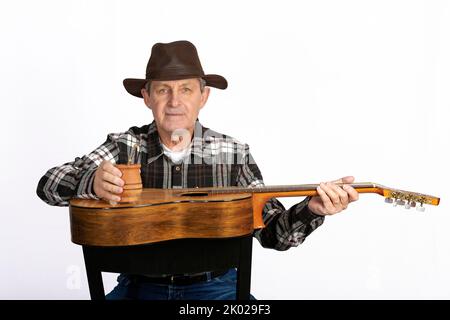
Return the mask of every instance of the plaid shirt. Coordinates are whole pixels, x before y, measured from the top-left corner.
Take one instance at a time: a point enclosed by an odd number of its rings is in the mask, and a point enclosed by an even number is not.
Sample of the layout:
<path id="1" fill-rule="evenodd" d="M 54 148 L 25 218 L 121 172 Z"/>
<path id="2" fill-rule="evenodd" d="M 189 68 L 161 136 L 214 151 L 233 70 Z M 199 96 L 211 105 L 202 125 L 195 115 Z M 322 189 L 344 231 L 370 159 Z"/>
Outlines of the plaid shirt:
<path id="1" fill-rule="evenodd" d="M 98 199 L 93 190 L 93 182 L 96 169 L 104 159 L 116 163 L 127 163 L 129 154 L 136 143 L 141 147 L 137 162 L 141 164 L 141 175 L 144 188 L 181 188 L 238 186 L 243 187 L 260 187 L 264 185 L 262 176 L 249 151 L 249 146 L 232 138 L 203 127 L 197 119 L 190 152 L 180 164 L 174 164 L 163 152 L 155 122 L 141 127 L 132 127 L 127 132 L 109 134 L 106 141 L 92 152 L 73 161 L 51 169 L 40 179 L 37 189 L 37 195 L 48 204 L 58 206 L 68 206 L 70 199 L 74 197 Z M 254 235 L 263 247 L 282 251 L 300 245 L 308 235 L 323 223 L 324 217 L 313 213 L 307 208 L 308 198 L 286 210 L 277 199 L 273 198 L 266 203 L 263 212 L 263 218 L 266 228 L 255 230 Z"/>

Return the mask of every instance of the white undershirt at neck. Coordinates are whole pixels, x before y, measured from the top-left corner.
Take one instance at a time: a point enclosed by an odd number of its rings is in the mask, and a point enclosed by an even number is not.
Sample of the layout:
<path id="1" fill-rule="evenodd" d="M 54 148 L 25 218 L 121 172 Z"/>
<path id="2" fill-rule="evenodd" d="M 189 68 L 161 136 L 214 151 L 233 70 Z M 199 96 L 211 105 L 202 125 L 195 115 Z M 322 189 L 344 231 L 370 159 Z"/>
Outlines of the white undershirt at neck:
<path id="1" fill-rule="evenodd" d="M 165 145 L 162 143 L 161 143 L 163 150 L 164 154 L 171 159 L 171 160 L 174 164 L 178 164 L 182 162 L 182 161 L 186 156 L 186 155 L 190 154 L 191 147 L 192 143 L 186 148 L 180 151 L 174 151 L 170 149 Z"/>

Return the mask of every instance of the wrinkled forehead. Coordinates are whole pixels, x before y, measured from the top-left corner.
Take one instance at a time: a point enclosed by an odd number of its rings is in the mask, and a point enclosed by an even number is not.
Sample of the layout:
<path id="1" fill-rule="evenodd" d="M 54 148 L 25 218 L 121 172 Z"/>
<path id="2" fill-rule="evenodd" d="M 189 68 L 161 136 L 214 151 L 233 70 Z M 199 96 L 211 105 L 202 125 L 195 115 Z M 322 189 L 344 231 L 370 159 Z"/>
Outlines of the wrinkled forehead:
<path id="1" fill-rule="evenodd" d="M 200 78 L 188 78 L 190 79 L 170 80 L 152 80 L 151 83 L 152 87 L 156 87 L 163 86 L 170 87 L 191 86 L 199 86 L 200 84 Z"/>

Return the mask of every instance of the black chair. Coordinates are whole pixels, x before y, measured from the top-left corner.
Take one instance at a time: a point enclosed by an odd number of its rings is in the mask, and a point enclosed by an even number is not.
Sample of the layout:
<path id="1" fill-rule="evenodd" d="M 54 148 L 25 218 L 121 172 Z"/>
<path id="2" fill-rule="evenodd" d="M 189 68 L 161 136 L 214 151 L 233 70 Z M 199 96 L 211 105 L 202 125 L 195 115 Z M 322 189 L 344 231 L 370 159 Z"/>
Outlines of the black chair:
<path id="1" fill-rule="evenodd" d="M 102 272 L 141 274 L 170 274 L 193 273 L 237 267 L 237 281 L 236 294 L 237 300 L 248 300 L 250 296 L 252 245 L 252 234 L 243 237 L 196 239 L 178 239 L 143 245 L 112 247 L 98 247 L 82 245 L 90 293 L 92 300 L 105 300 L 105 295 L 101 271 Z"/>

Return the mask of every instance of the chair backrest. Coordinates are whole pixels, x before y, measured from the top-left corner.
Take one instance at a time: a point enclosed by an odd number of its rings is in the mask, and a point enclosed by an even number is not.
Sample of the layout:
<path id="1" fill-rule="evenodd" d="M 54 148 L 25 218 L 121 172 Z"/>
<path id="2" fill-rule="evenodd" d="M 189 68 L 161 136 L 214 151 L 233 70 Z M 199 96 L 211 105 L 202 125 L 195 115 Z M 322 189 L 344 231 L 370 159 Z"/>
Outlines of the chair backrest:
<path id="1" fill-rule="evenodd" d="M 252 235 L 248 235 L 243 237 L 198 239 L 182 239 L 160 242 L 147 245 L 114 247 L 99 247 L 83 246 L 84 256 L 89 284 L 91 299 L 104 299 L 105 295 L 102 281 L 101 272 L 129 273 L 138 274 L 169 274 L 194 273 L 215 270 L 219 270 L 236 267 L 238 271 L 237 299 L 249 299 L 250 292 Z"/>

